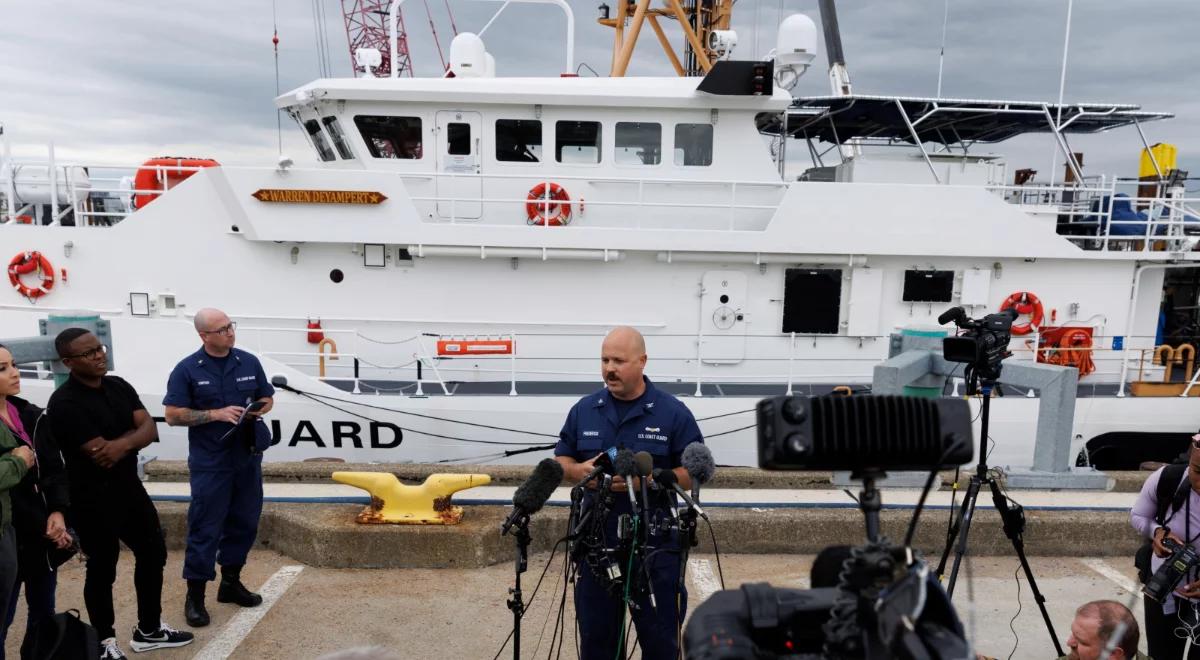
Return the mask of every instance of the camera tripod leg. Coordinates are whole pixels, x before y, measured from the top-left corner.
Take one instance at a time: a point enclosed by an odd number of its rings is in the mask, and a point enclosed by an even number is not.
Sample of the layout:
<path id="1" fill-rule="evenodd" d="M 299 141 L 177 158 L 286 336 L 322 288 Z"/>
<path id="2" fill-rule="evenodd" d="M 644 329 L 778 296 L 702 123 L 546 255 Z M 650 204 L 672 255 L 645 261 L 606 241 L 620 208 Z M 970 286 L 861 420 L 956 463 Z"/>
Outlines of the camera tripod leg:
<path id="1" fill-rule="evenodd" d="M 948 557 L 957 540 L 957 546 L 954 550 L 954 561 L 946 587 L 947 597 L 952 599 L 962 558 L 967 551 L 970 527 L 975 511 L 979 492 L 981 485 L 977 477 L 973 476 L 970 480 L 965 497 L 960 509 L 958 520 L 948 537 L 938 568 L 939 578 L 943 575 Z"/>
<path id="2" fill-rule="evenodd" d="M 1023 514 L 1013 510 L 1009 505 L 1008 499 L 1002 491 L 997 481 L 988 480 L 996 510 L 1000 513 L 1004 532 L 1011 542 L 1016 553 L 1032 593 L 1040 611 L 1050 637 L 1059 656 L 1064 655 L 1062 647 L 1054 629 L 1053 624 L 1045 604 L 1046 599 L 1039 589 L 1025 553 L 1023 539 L 1024 523 Z"/>

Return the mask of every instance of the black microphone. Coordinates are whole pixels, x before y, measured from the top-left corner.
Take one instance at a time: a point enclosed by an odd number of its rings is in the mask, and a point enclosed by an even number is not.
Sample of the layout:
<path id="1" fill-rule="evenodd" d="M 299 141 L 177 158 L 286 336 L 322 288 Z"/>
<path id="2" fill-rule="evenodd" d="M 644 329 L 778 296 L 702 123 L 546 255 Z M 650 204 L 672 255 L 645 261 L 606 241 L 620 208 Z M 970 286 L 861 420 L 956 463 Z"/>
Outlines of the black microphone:
<path id="1" fill-rule="evenodd" d="M 703 443 L 697 442 L 688 445 L 684 450 L 681 457 L 681 463 L 692 479 L 692 499 L 699 501 L 699 486 L 711 480 L 716 470 L 716 465 L 711 452 Z"/>
<path id="2" fill-rule="evenodd" d="M 629 497 L 631 506 L 635 515 L 637 514 L 636 499 L 632 487 L 632 479 L 637 473 L 637 465 L 633 453 L 627 449 L 619 449 L 613 461 L 615 472 L 626 480 L 626 487 Z"/>
<path id="3" fill-rule="evenodd" d="M 640 477 L 641 503 L 643 516 L 647 521 L 649 518 L 649 503 L 647 490 L 648 486 L 647 482 L 653 471 L 653 457 L 647 451 L 639 451 L 634 455 L 638 476 Z M 642 530 L 648 530 L 650 526 L 646 525 Z"/>
<path id="4" fill-rule="evenodd" d="M 556 489 L 560 485 L 563 478 L 563 467 L 552 458 L 545 458 L 538 464 L 531 475 L 515 492 L 513 498 L 513 509 L 501 526 L 502 536 L 507 534 L 509 530 L 520 518 L 529 516 L 540 510 Z"/>
<path id="5" fill-rule="evenodd" d="M 967 318 L 964 308 L 960 306 L 955 306 L 942 313 L 937 319 L 939 325 L 944 325 L 949 322 L 954 321 L 956 325 L 961 321 Z"/>
<path id="6" fill-rule="evenodd" d="M 581 486 L 585 485 L 590 481 L 602 473 L 614 474 L 615 472 L 613 461 L 617 454 L 617 449 L 612 447 L 602 453 L 595 458 L 594 467 L 592 471 L 580 481 L 575 486 Z"/>
<path id="7" fill-rule="evenodd" d="M 673 470 L 665 469 L 655 469 L 653 475 L 654 481 L 664 487 L 673 488 L 697 514 L 708 521 L 707 515 L 701 507 L 678 483 L 678 476 Z"/>

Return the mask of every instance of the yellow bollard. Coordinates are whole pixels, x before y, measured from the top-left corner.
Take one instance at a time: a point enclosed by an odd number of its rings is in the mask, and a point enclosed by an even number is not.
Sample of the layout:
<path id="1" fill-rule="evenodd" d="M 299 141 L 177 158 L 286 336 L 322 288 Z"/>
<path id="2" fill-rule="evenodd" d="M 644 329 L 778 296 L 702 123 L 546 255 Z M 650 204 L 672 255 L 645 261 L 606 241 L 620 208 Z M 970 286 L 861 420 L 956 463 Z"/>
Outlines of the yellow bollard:
<path id="1" fill-rule="evenodd" d="M 319 377 L 323 379 L 326 375 L 326 358 L 325 349 L 328 345 L 330 349 L 330 360 L 338 360 L 337 347 L 333 339 L 326 337 L 320 341 L 317 348 L 319 356 Z"/>
<path id="2" fill-rule="evenodd" d="M 455 492 L 490 483 L 490 476 L 483 474 L 432 474 L 419 486 L 403 485 L 394 474 L 381 472 L 350 472 L 341 471 L 332 473 L 332 478 L 336 481 L 366 490 L 372 497 L 371 504 L 356 517 L 358 523 L 435 524 L 457 524 L 462 520 L 463 508 L 451 504 L 451 497 Z"/>

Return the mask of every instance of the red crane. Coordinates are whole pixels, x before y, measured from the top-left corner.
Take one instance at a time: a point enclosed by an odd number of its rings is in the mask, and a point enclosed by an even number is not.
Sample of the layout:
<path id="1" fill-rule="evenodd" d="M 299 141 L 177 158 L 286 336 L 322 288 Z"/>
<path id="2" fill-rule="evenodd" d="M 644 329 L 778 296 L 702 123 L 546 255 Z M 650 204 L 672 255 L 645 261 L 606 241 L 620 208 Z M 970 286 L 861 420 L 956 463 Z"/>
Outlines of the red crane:
<path id="1" fill-rule="evenodd" d="M 356 51 L 361 48 L 375 48 L 382 54 L 382 63 L 373 71 L 377 77 L 390 77 L 392 72 L 391 51 L 389 43 L 388 12 L 391 0 L 341 0 L 351 58 L 352 67 L 358 67 L 354 57 Z M 398 76 L 414 76 L 402 11 L 397 17 L 397 52 L 398 60 L 395 65 Z M 444 70 L 445 62 L 433 19 L 426 0 L 425 7 L 434 41 Z M 458 33 L 447 0 L 446 7 L 452 31 Z"/>

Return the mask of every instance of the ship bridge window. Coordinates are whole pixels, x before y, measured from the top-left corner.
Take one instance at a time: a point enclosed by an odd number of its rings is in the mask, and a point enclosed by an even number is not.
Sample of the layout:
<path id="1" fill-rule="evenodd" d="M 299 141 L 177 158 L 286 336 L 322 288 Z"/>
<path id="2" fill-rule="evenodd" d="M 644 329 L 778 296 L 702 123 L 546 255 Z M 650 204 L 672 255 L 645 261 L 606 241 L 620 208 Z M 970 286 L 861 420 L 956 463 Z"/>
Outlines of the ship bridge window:
<path id="1" fill-rule="evenodd" d="M 617 122 L 615 136 L 615 163 L 627 165 L 658 165 L 661 161 L 661 124 L 655 123 L 627 122 Z"/>
<path id="2" fill-rule="evenodd" d="M 561 163 L 582 164 L 595 164 L 601 162 L 601 126 L 600 122 L 584 121 L 557 121 L 556 126 L 556 160 Z"/>
<path id="3" fill-rule="evenodd" d="M 372 157 L 384 159 L 421 159 L 423 154 L 422 141 L 422 120 L 418 117 L 380 116 L 358 115 L 353 119 Z"/>
<path id="4" fill-rule="evenodd" d="M 712 165 L 713 141 L 713 128 L 711 124 L 677 124 L 675 128 L 674 159 L 674 164 L 678 166 L 708 166 Z"/>
<path id="5" fill-rule="evenodd" d="M 336 160 L 334 153 L 327 140 L 320 126 L 316 120 L 311 119 L 304 122 L 305 129 L 309 135 L 321 161 L 331 161 Z"/>
<path id="6" fill-rule="evenodd" d="M 342 159 L 351 160 L 355 158 L 354 154 L 350 147 L 340 126 L 338 119 L 332 116 L 327 116 L 322 119 L 330 138 L 331 138 L 338 153 Z"/>
<path id="7" fill-rule="evenodd" d="M 495 140 L 497 161 L 510 162 L 541 163 L 543 143 L 541 120 L 512 120 L 500 119 L 496 121 Z"/>

